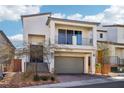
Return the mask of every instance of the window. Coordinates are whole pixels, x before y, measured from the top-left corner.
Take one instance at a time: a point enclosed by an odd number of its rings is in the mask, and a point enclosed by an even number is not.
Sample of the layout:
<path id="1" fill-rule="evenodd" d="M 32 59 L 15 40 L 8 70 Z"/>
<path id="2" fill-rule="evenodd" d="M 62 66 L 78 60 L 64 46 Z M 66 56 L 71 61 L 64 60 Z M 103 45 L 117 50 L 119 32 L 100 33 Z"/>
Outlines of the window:
<path id="1" fill-rule="evenodd" d="M 73 40 L 72 42 L 73 38 L 72 40 L 73 33 L 73 30 L 67 30 L 67 44 L 72 44 Z"/>
<path id="2" fill-rule="evenodd" d="M 69 30 L 59 29 L 58 32 L 58 44 L 73 44 L 73 36 L 77 36 L 76 37 L 77 42 L 76 40 L 77 44 L 77 45 L 81 45 L 82 43 L 82 32 L 81 31 L 77 31 Z"/>
<path id="3" fill-rule="evenodd" d="M 75 31 L 75 35 L 77 39 L 77 45 L 81 45 L 82 43 L 82 32 L 80 31 Z"/>
<path id="4" fill-rule="evenodd" d="M 100 33 L 100 38 L 103 38 L 103 33 Z"/>
<path id="5" fill-rule="evenodd" d="M 30 45 L 30 62 L 35 62 L 40 63 L 38 62 L 43 62 L 43 46 L 37 45 Z"/>
<path id="6" fill-rule="evenodd" d="M 59 28 L 58 37 L 58 43 L 61 44 L 66 44 L 66 30 L 60 29 Z"/>

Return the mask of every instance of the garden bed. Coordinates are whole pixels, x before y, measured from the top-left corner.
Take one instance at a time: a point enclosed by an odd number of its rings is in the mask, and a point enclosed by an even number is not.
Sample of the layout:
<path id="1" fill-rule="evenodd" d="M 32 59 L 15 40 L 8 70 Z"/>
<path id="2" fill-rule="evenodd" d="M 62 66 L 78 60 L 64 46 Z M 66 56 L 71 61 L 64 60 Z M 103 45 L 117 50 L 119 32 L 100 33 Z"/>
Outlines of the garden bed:
<path id="1" fill-rule="evenodd" d="M 6 79 L 5 81 L 4 79 L 5 82 L 1 81 L 3 82 L 0 81 L 0 87 L 3 88 L 18 88 L 32 86 L 36 85 L 49 84 L 57 83 L 58 82 L 54 76 L 49 73 L 45 74 L 47 73 L 42 74 L 44 73 L 40 73 L 40 79 L 38 80 L 34 80 L 34 74 L 26 73 L 17 73 L 11 77 L 11 80 L 6 82 Z"/>

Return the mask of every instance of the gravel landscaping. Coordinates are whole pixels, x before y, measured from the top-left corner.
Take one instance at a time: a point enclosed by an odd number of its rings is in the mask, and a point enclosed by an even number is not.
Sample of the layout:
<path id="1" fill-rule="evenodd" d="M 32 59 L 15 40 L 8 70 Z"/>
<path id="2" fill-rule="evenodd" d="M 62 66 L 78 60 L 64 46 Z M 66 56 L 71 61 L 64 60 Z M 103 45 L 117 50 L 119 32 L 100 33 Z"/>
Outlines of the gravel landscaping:
<path id="1" fill-rule="evenodd" d="M 0 88 L 18 88 L 30 86 L 39 85 L 50 84 L 57 83 L 57 80 L 52 77 L 53 78 L 48 78 L 51 76 L 48 72 L 48 74 L 41 74 L 39 75 L 45 77 L 42 79 L 41 77 L 41 80 L 35 81 L 34 82 L 33 78 L 31 74 L 30 77 L 27 76 L 23 73 L 7 73 L 6 77 L 2 80 L 0 82 Z"/>

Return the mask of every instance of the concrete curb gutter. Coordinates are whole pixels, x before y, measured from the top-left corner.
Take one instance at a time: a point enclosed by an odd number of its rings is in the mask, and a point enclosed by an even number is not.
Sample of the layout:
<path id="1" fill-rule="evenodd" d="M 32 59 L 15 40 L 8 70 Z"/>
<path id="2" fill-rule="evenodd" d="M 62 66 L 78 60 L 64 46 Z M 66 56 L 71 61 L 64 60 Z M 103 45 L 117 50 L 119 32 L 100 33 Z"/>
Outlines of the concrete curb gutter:
<path id="1" fill-rule="evenodd" d="M 89 85 L 102 83 L 115 82 L 120 81 L 124 81 L 124 78 L 123 80 L 121 79 L 122 80 L 114 79 L 110 77 L 111 78 L 103 79 L 99 79 L 87 80 L 75 81 L 69 82 L 59 83 L 53 84 L 41 85 L 26 87 L 24 88 L 63 88 L 72 87 L 84 85 Z"/>

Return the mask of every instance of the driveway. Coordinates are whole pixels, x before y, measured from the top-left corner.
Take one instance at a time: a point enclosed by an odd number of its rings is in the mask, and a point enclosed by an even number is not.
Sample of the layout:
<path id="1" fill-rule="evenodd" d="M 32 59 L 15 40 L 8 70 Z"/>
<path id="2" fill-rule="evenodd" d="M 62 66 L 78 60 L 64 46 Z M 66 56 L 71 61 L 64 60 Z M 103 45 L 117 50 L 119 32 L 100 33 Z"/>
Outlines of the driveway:
<path id="1" fill-rule="evenodd" d="M 101 79 L 106 78 L 104 76 L 92 75 L 86 74 L 80 75 L 82 74 L 77 74 L 75 75 L 58 75 L 56 76 L 59 82 L 69 82 L 74 81 L 87 80 L 97 79 Z"/>

